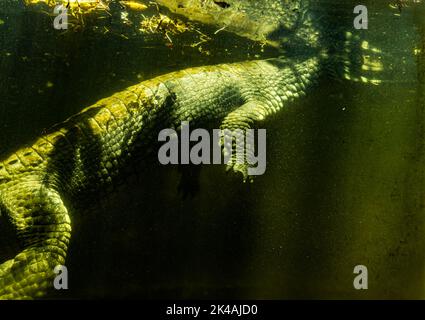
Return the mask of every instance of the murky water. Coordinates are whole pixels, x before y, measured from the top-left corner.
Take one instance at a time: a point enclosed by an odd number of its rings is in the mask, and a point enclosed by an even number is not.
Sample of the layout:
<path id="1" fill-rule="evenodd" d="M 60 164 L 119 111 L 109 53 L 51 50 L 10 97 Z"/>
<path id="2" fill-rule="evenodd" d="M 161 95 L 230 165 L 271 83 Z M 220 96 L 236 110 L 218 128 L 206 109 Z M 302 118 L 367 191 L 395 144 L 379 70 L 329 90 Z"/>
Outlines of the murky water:
<path id="1" fill-rule="evenodd" d="M 384 69 L 372 75 L 383 82 L 377 86 L 323 76 L 307 95 L 264 123 L 267 133 L 267 171 L 252 184 L 242 184 L 240 177 L 225 173 L 224 166 L 205 166 L 199 171 L 193 167 L 183 169 L 197 190 L 193 197 L 183 198 L 178 191 L 180 173 L 177 167 L 163 167 L 156 162 L 141 169 L 142 177 L 107 199 L 93 199 L 96 204 L 73 214 L 73 233 L 67 261 L 70 290 L 58 292 L 51 297 L 72 298 L 118 297 L 173 298 L 425 298 L 424 140 L 425 4 L 416 4 L 398 11 L 390 8 L 387 1 L 365 1 L 369 11 L 369 29 L 365 31 L 369 44 L 382 52 L 376 54 Z M 0 149 L 4 155 L 43 133 L 48 128 L 100 99 L 146 79 L 188 67 L 277 56 L 278 50 L 222 31 L 214 35 L 216 29 L 193 22 L 196 31 L 180 34 L 144 33 L 133 23 L 141 21 L 140 12 L 130 12 L 128 25 L 122 18 L 123 7 L 111 5 L 111 15 L 65 31 L 55 30 L 52 26 L 53 17 L 34 7 L 27 8 L 22 1 L 3 0 L 0 6 Z M 5 261 L 17 249 L 15 237 L 1 215 L 0 262 Z M 335 20 L 353 19 L 354 15 L 346 10 L 356 5 L 355 1 L 319 1 L 336 12 Z M 354 290 L 353 284 L 355 265 L 367 265 L 369 275 L 368 290 Z M 143 13 L 147 18 L 158 14 L 156 6 L 151 6 Z M 211 38 L 203 43 L 202 34 Z"/>

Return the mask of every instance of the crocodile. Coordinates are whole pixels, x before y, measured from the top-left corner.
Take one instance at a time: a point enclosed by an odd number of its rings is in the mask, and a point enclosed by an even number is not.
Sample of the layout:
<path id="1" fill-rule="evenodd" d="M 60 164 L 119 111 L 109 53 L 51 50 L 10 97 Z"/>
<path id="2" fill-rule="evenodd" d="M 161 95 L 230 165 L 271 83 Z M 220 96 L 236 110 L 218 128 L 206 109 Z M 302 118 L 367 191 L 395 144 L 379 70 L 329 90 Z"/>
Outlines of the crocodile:
<path id="1" fill-rule="evenodd" d="M 207 126 L 212 123 L 218 123 L 221 129 L 237 130 L 259 127 L 262 121 L 281 110 L 293 101 L 306 93 L 329 64 L 332 47 L 323 31 L 322 22 L 310 8 L 312 0 L 228 0 L 224 1 L 202 0 L 157 0 L 158 4 L 181 16 L 206 24 L 210 24 L 254 41 L 266 40 L 282 48 L 282 55 L 272 58 L 189 68 L 159 76 L 132 86 L 99 101 L 54 127 L 43 135 L 12 153 L 0 162 L 0 212 L 8 217 L 22 244 L 22 250 L 14 257 L 0 264 L 0 299 L 29 299 L 43 297 L 52 288 L 56 265 L 64 265 L 72 233 L 72 215 L 71 204 L 79 201 L 89 193 L 107 189 L 125 176 L 131 174 L 130 168 L 143 161 L 155 151 L 158 130 L 162 128 L 174 128 L 178 130 L 183 120 L 197 126 Z M 248 164 L 231 161 L 227 166 L 246 180 Z"/>

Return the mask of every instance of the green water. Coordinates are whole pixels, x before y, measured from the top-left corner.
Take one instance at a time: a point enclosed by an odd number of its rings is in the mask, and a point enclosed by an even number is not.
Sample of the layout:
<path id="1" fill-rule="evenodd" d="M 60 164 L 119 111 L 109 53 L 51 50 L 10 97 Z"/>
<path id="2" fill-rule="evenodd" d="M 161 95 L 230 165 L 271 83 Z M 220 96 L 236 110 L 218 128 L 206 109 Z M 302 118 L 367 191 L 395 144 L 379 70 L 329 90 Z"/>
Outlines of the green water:
<path id="1" fill-rule="evenodd" d="M 63 298 L 133 297 L 141 298 L 403 298 L 425 299 L 424 139 L 425 73 L 425 4 L 403 9 L 400 17 L 395 15 L 386 2 L 366 1 L 370 15 L 368 41 L 383 52 L 379 55 L 385 70 L 375 76 L 383 82 L 376 86 L 329 78 L 322 79 L 307 95 L 264 123 L 267 130 L 267 171 L 251 185 L 241 183 L 241 178 L 226 174 L 222 166 L 205 166 L 200 170 L 199 191 L 194 197 L 184 199 L 177 191 L 181 173 L 175 168 L 153 164 L 141 169 L 144 177 L 95 208 L 89 208 L 73 217 L 73 236 L 67 259 L 70 290 L 52 295 Z M 46 129 L 100 99 L 145 79 L 187 67 L 245 60 L 258 56 L 264 58 L 275 56 L 277 51 L 224 32 L 216 35 L 200 50 L 191 46 L 194 34 L 173 37 L 172 47 L 160 36 L 146 37 L 112 22 L 102 22 L 113 31 L 104 33 L 89 27 L 77 31 L 59 32 L 51 27 L 52 17 L 27 9 L 18 1 L 5 0 L 0 3 L 0 146 L 3 155 L 40 134 Z M 353 285 L 355 265 L 366 265 L 369 272 L 369 290 L 354 290 Z M 7 230 L 0 234 L 0 262 L 17 249 L 13 233 Z M 215 29 L 199 26 L 207 34 L 213 34 Z M 334 0 L 335 6 L 342 2 Z M 323 4 L 332 5 L 332 0 Z"/>

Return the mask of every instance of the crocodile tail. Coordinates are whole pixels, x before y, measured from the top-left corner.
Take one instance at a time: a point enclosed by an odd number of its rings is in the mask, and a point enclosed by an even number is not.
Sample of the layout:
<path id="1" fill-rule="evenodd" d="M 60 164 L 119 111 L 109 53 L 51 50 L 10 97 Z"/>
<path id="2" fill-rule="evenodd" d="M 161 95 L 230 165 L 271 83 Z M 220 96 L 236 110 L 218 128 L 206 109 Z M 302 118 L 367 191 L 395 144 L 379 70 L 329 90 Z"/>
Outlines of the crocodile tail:
<path id="1" fill-rule="evenodd" d="M 33 175 L 24 181 L 20 181 L 2 192 L 0 201 L 2 208 L 7 214 L 16 228 L 18 236 L 22 243 L 23 249 L 13 258 L 0 265 L 0 300 L 7 299 L 29 299 L 42 296 L 52 288 L 57 266 L 64 264 L 71 231 L 70 219 L 66 208 L 59 194 L 50 188 L 43 187 Z"/>

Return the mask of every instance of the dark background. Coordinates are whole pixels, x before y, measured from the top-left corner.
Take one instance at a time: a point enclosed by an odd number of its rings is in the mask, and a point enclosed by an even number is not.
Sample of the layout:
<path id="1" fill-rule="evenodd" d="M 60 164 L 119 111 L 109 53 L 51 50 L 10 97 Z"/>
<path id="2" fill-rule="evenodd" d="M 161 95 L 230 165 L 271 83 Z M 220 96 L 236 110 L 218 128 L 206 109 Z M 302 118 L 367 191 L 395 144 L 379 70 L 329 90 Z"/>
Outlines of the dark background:
<path id="1" fill-rule="evenodd" d="M 381 49 L 382 72 L 371 76 L 383 80 L 382 86 L 374 86 L 324 77 L 307 95 L 264 123 L 267 133 L 267 171 L 252 184 L 243 184 L 240 177 L 225 173 L 223 166 L 204 166 L 197 181 L 201 189 L 196 195 L 185 199 L 177 192 L 180 176 L 177 168 L 148 163 L 139 179 L 108 199 L 93 199 L 94 205 L 73 213 L 73 236 L 67 259 L 70 290 L 52 293 L 51 297 L 68 298 L 378 298 L 425 298 L 423 147 L 423 54 L 413 54 L 424 42 L 423 23 L 424 11 L 422 7 L 407 8 L 397 17 L 385 2 L 366 1 L 370 14 L 369 30 L 365 31 L 371 44 Z M 101 98 L 153 76 L 192 66 L 251 59 L 256 55 L 266 58 L 277 54 L 275 49 L 267 48 L 262 53 L 261 46 L 222 31 L 203 47 L 203 53 L 190 46 L 195 36 L 191 34 L 174 36 L 172 48 L 162 35 L 148 36 L 138 33 L 135 26 L 125 27 L 116 15 L 121 9 L 113 9 L 114 15 L 107 19 L 87 22 L 86 28 L 63 32 L 52 29 L 53 18 L 34 9 L 30 10 L 17 1 L 6 0 L 0 3 L 0 18 L 5 22 L 0 27 L 0 149 L 4 155 L 40 134 L 46 129 Z M 318 1 L 326 8 L 333 8 L 335 25 L 347 24 L 355 16 L 351 13 L 356 3 L 336 1 Z M 15 239 L 1 216 L 0 259 L 7 260 L 16 248 Z M 353 287 L 353 268 L 360 263 L 369 268 L 369 291 L 356 291 Z M 204 27 L 203 31 L 211 35 L 216 29 Z M 103 24 L 111 31 L 104 34 Z"/>

